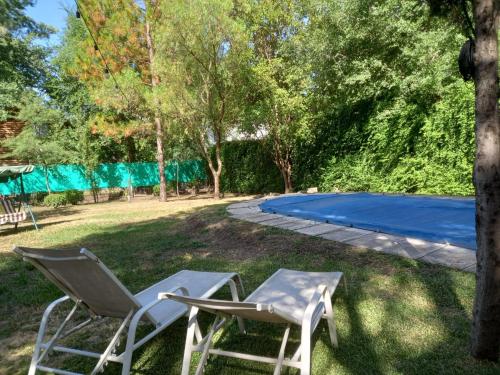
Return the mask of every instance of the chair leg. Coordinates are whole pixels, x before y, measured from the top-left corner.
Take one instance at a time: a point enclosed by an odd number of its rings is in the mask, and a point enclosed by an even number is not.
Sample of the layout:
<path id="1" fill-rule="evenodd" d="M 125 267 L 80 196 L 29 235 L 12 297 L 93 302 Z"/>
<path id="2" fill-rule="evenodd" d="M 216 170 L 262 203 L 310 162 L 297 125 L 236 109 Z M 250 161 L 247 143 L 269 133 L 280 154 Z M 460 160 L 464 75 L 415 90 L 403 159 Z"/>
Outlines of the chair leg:
<path id="1" fill-rule="evenodd" d="M 288 339 L 291 326 L 292 325 L 288 324 L 285 331 L 279 353 L 276 366 L 275 365 L 274 375 L 278 375 L 281 374 L 281 370 L 285 354 L 285 350 Z"/>
<path id="2" fill-rule="evenodd" d="M 302 326 L 301 339 L 301 346 L 300 363 L 301 361 L 300 375 L 310 375 L 311 371 L 311 332 L 310 321 L 309 324 L 305 324 Z"/>
<path id="3" fill-rule="evenodd" d="M 330 296 L 327 296 L 324 301 L 325 305 L 325 317 L 327 321 L 329 330 L 329 334 L 332 345 L 336 348 L 338 347 L 338 342 L 336 330 L 335 318 L 333 308 L 331 301 Z"/>
<path id="4" fill-rule="evenodd" d="M 207 336 L 207 339 L 204 345 L 201 358 L 196 371 L 195 375 L 199 375 L 203 374 L 206 363 L 208 359 L 210 347 L 212 346 L 212 340 L 214 335 L 222 325 L 221 324 L 224 320 L 217 316 Z"/>
<path id="5" fill-rule="evenodd" d="M 118 341 L 121 334 L 126 327 L 132 317 L 133 309 L 127 316 L 122 323 L 107 347 L 99 359 L 91 374 L 94 375 L 101 371 L 106 363 L 108 357 L 111 353 L 115 347 Z"/>
<path id="6" fill-rule="evenodd" d="M 184 353 L 183 358 L 182 370 L 181 375 L 189 375 L 192 354 L 195 335 L 199 343 L 202 339 L 197 320 L 197 316 L 199 309 L 196 307 L 192 307 L 190 313 L 188 323 L 188 327 L 186 340 Z"/>
<path id="7" fill-rule="evenodd" d="M 230 288 L 232 296 L 233 301 L 238 302 L 239 300 L 236 284 L 233 280 L 232 279 L 228 281 Z M 242 318 L 241 317 L 237 317 L 238 324 L 240 332 L 245 334 L 246 332 L 244 322 Z"/>
<path id="8" fill-rule="evenodd" d="M 132 323 L 130 324 L 127 336 L 127 340 L 125 350 L 123 353 L 122 371 L 122 375 L 127 375 L 130 373 L 130 369 L 132 360 L 133 352 L 133 347 L 135 340 L 136 329 L 140 318 L 143 314 L 136 313 L 132 319 Z M 132 310 L 127 317 L 124 323 L 130 321 L 134 311 Z"/>
<path id="9" fill-rule="evenodd" d="M 41 353 L 43 342 L 45 335 L 50 315 L 56 306 L 65 301 L 69 300 L 69 297 L 65 296 L 51 303 L 46 309 L 42 318 L 31 361 L 28 374 L 31 375 L 35 375 L 37 366 L 44 357 L 61 333 L 67 323 L 75 311 L 78 306 L 77 302 L 61 325 L 58 329 L 55 334 L 50 341 L 52 345 L 50 343 L 43 353 Z"/>

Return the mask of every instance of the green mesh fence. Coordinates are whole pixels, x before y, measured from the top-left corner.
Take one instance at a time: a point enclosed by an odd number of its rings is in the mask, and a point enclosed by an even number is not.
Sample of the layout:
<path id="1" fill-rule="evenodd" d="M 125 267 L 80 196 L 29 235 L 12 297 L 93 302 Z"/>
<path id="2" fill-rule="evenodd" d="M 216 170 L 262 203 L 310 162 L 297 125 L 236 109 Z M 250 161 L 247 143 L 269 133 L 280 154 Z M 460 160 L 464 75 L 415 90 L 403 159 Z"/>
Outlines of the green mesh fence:
<path id="1" fill-rule="evenodd" d="M 48 167 L 47 172 L 50 189 L 54 192 L 60 192 L 70 190 L 91 190 L 93 178 L 95 186 L 99 188 L 128 187 L 129 183 L 133 186 L 152 186 L 159 183 L 158 164 L 150 161 L 141 163 L 118 163 L 100 164 L 92 174 L 88 176 L 84 167 L 80 165 L 56 165 Z M 180 182 L 187 183 L 197 180 L 207 180 L 203 161 L 197 160 L 188 160 L 188 161 L 168 163 L 165 169 L 165 176 L 168 181 L 177 181 L 177 175 Z M 47 192 L 46 175 L 42 166 L 36 166 L 33 172 L 22 176 L 26 193 Z M 20 179 L 0 183 L 0 195 L 20 194 Z"/>

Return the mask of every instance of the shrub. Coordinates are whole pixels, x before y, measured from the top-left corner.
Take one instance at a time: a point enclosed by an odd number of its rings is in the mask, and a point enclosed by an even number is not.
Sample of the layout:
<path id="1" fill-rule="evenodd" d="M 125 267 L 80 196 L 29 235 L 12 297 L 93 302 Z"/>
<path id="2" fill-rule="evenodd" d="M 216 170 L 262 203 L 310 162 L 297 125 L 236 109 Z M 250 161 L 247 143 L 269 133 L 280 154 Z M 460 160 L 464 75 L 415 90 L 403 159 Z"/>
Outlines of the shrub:
<path id="1" fill-rule="evenodd" d="M 70 190 L 63 193 L 65 194 L 66 202 L 69 204 L 75 205 L 84 200 L 84 195 L 82 191 L 74 190 Z"/>
<path id="2" fill-rule="evenodd" d="M 50 194 L 49 194 L 44 198 L 43 203 L 46 206 L 48 206 L 56 208 L 61 206 L 65 206 L 68 202 L 67 201 L 66 194 L 64 193 L 52 193 Z"/>
<path id="3" fill-rule="evenodd" d="M 118 190 L 110 191 L 108 195 L 108 200 L 110 201 L 117 200 L 121 199 L 124 195 L 125 190 L 123 189 Z"/>
<path id="4" fill-rule="evenodd" d="M 152 189 L 153 195 L 158 197 L 160 194 L 160 185 L 158 184 L 159 185 L 154 185 Z"/>
<path id="5" fill-rule="evenodd" d="M 283 192 L 284 188 L 281 173 L 272 160 L 272 150 L 269 144 L 259 140 L 247 140 L 243 141 L 234 141 L 223 143 L 222 150 L 223 169 L 221 179 L 221 187 L 223 192 L 244 193 L 248 194 L 257 193 Z"/>

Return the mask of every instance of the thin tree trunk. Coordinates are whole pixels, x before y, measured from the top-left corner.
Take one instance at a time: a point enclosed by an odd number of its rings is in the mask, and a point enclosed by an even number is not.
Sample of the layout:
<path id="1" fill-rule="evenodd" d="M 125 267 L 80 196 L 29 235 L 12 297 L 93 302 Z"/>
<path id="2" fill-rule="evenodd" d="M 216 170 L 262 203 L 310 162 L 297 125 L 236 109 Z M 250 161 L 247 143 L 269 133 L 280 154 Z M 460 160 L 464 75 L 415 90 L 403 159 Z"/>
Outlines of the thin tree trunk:
<path id="1" fill-rule="evenodd" d="M 132 136 L 128 136 L 126 137 L 125 138 L 125 142 L 127 150 L 127 159 L 129 163 L 131 163 L 135 161 L 136 149 L 134 139 Z"/>
<path id="2" fill-rule="evenodd" d="M 217 162 L 218 164 L 216 169 L 214 165 L 214 164 L 209 154 L 207 153 L 203 155 L 206 155 L 206 159 L 209 166 L 210 171 L 212 175 L 213 181 L 213 198 L 216 199 L 220 199 L 220 179 L 222 168 L 222 161 L 220 155 L 220 148 L 219 151 L 216 145 L 216 156 Z"/>
<path id="3" fill-rule="evenodd" d="M 178 198 L 179 196 L 179 164 L 177 160 L 176 162 L 176 194 Z"/>
<path id="4" fill-rule="evenodd" d="M 159 200 L 164 203 L 167 199 L 166 182 L 165 173 L 164 150 L 163 142 L 164 132 L 159 109 L 160 107 L 158 98 L 155 89 L 159 83 L 159 79 L 154 69 L 154 51 L 151 34 L 150 24 L 146 16 L 146 21 L 145 25 L 146 31 L 146 41 L 148 50 L 151 76 L 151 80 L 153 96 L 154 114 L 154 120 L 156 131 L 157 155 L 158 168 L 160 184 L 160 191 Z"/>
<path id="5" fill-rule="evenodd" d="M 218 136 L 216 140 L 215 150 L 217 165 L 217 169 L 213 168 L 211 168 L 214 180 L 214 190 L 213 197 L 217 200 L 221 198 L 220 191 L 220 180 L 222 169 L 223 161 L 222 163 L 221 153 L 221 149 L 220 136 Z"/>
<path id="6" fill-rule="evenodd" d="M 276 165 L 279 169 L 282 175 L 284 183 L 285 193 L 286 194 L 293 192 L 293 188 L 291 176 L 292 169 L 292 165 L 290 160 L 289 153 L 283 156 L 282 153 L 282 147 L 279 139 L 275 134 L 273 142 L 274 156 L 274 161 Z"/>
<path id="7" fill-rule="evenodd" d="M 291 167 L 289 164 L 286 166 L 282 166 L 284 167 L 280 168 L 284 182 L 285 192 L 285 194 L 292 193 L 293 191 L 293 187 L 291 177 Z"/>
<path id="8" fill-rule="evenodd" d="M 476 94 L 475 107 L 476 125 L 476 157 L 474 169 L 474 181 L 476 193 L 477 270 L 476 279 L 476 292 L 473 311 L 473 320 L 471 340 L 471 354 L 476 358 L 498 361 L 500 346 L 500 131 L 497 100 L 498 78 L 497 68 L 498 62 L 497 25 L 494 0 L 474 0 L 474 14 L 477 34 L 475 60 L 475 80 Z"/>

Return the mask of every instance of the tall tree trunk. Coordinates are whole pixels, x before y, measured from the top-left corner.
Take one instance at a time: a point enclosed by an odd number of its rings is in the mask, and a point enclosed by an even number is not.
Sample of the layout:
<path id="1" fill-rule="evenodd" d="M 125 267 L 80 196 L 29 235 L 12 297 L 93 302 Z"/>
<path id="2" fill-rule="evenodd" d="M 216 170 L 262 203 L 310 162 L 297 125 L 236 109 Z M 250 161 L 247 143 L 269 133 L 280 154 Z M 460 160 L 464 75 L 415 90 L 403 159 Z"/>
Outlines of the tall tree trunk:
<path id="1" fill-rule="evenodd" d="M 284 183 L 285 194 L 292 193 L 293 191 L 293 186 L 291 177 L 292 169 L 292 163 L 291 163 L 289 150 L 283 150 L 286 146 L 284 147 L 278 135 L 274 133 L 273 138 L 274 164 L 279 168 L 282 175 Z"/>
<path id="2" fill-rule="evenodd" d="M 179 164 L 177 160 L 176 161 L 176 194 L 178 198 L 179 196 Z"/>
<path id="3" fill-rule="evenodd" d="M 155 89 L 159 83 L 159 79 L 154 68 L 154 49 L 151 34 L 150 24 L 146 17 L 146 21 L 145 25 L 146 31 L 146 41 L 148 50 L 151 75 L 151 81 L 153 96 L 154 114 L 154 120 L 156 131 L 157 155 L 158 168 L 160 183 L 160 191 L 159 200 L 164 203 L 167 199 L 166 182 L 165 173 L 164 150 L 163 142 L 164 132 L 160 112 L 160 105 Z"/>
<path id="4" fill-rule="evenodd" d="M 134 139 L 132 136 L 127 136 L 126 138 L 125 136 L 125 141 L 127 152 L 127 159 L 129 163 L 131 163 L 135 161 L 136 149 Z"/>
<path id="5" fill-rule="evenodd" d="M 221 198 L 220 191 L 220 180 L 222 169 L 222 164 L 223 164 L 221 156 L 221 147 L 220 138 L 216 140 L 215 151 L 217 164 L 217 168 L 211 167 L 212 175 L 213 173 L 214 185 L 214 190 L 213 195 L 214 199 L 219 199 Z"/>
<path id="6" fill-rule="evenodd" d="M 476 195 L 477 268 L 476 281 L 476 292 L 473 311 L 473 320 L 471 342 L 471 354 L 477 358 L 498 361 L 500 346 L 500 129 L 497 99 L 498 81 L 497 65 L 498 61 L 497 22 L 495 8 L 496 0 L 475 0 L 474 13 L 476 28 L 475 77 L 476 157 L 474 169 L 474 180 Z"/>
<path id="7" fill-rule="evenodd" d="M 285 191 L 285 194 L 292 193 L 293 191 L 293 187 L 291 177 L 291 167 L 290 163 L 284 163 L 287 165 L 284 165 L 280 168 L 284 182 Z"/>
<path id="8" fill-rule="evenodd" d="M 213 195 L 214 199 L 220 199 L 220 178 L 222 170 L 222 164 L 223 164 L 221 156 L 221 143 L 216 139 L 215 151 L 217 164 L 217 168 L 215 166 L 208 148 L 206 144 L 204 139 L 203 134 L 198 134 L 198 143 L 199 149 L 207 162 L 213 179 L 213 188 L 214 186 Z"/>

